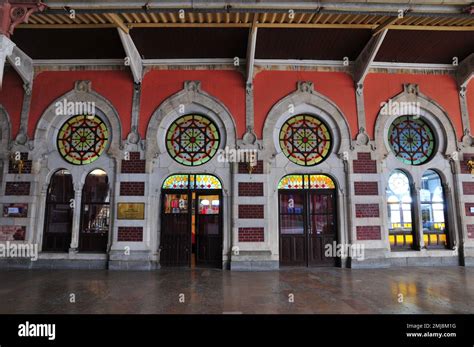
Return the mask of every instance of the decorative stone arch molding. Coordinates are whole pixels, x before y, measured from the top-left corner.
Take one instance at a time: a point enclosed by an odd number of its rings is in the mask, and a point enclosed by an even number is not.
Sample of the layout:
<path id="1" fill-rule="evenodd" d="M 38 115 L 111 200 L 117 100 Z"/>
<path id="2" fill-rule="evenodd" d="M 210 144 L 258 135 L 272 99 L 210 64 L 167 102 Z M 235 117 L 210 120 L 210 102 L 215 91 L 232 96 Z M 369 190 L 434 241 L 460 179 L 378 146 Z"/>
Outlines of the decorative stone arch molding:
<path id="1" fill-rule="evenodd" d="M 230 112 L 224 104 L 216 98 L 202 91 L 200 81 L 185 81 L 183 89 L 162 102 L 153 114 L 149 122 L 146 134 L 146 149 L 147 171 L 149 175 L 148 192 L 148 216 L 145 227 L 152 231 L 150 235 L 150 244 L 157 260 L 160 256 L 161 218 L 156 206 L 161 206 L 160 198 L 163 181 L 171 174 L 213 174 L 222 182 L 223 203 L 223 262 L 227 263 L 229 259 L 231 240 L 232 220 L 231 207 L 232 191 L 231 166 L 228 162 L 218 161 L 219 153 L 210 160 L 200 166 L 185 166 L 175 161 L 168 153 L 166 146 L 166 134 L 171 124 L 180 117 L 187 114 L 198 114 L 206 116 L 214 122 L 219 130 L 220 138 L 219 150 L 225 147 L 236 148 L 236 129 L 234 120 Z"/>
<path id="2" fill-rule="evenodd" d="M 198 81 L 186 81 L 182 90 L 163 101 L 153 114 L 148 125 L 146 135 L 146 151 L 147 161 L 150 162 L 155 158 L 162 154 L 167 154 L 165 140 L 167 130 L 174 120 L 183 115 L 194 113 L 201 114 L 207 116 L 216 123 L 221 137 L 220 148 L 227 146 L 234 149 L 236 145 L 236 129 L 235 122 L 230 112 L 224 104 L 216 98 L 201 90 L 201 83 Z"/>
<path id="3" fill-rule="evenodd" d="M 90 81 L 76 81 L 72 90 L 53 101 L 43 113 L 39 121 L 35 130 L 34 141 L 34 148 L 35 152 L 43 154 L 52 152 L 57 150 L 55 142 L 57 132 L 62 125 L 70 116 L 58 115 L 56 111 L 56 106 L 58 102 L 63 102 L 64 99 L 68 102 L 90 102 L 94 104 L 96 110 L 100 110 L 100 115 L 106 116 L 104 120 L 108 126 L 110 131 L 110 138 L 107 153 L 112 157 L 119 157 L 122 144 L 122 135 L 120 119 L 118 113 L 109 100 L 92 90 L 92 85 Z"/>
<path id="4" fill-rule="evenodd" d="M 389 103 L 415 103 L 419 108 L 419 114 L 415 115 L 426 119 L 428 123 L 433 129 L 436 135 L 437 146 L 436 151 L 448 158 L 452 156 L 458 151 L 456 131 L 446 111 L 435 101 L 420 92 L 417 84 L 403 84 L 403 92 L 386 101 Z M 382 159 L 386 158 L 391 153 L 387 136 L 389 128 L 392 123 L 397 117 L 405 115 L 401 113 L 386 113 L 381 110 L 378 113 L 375 125 L 374 140 L 378 152 Z"/>
<path id="5" fill-rule="evenodd" d="M 394 112 L 384 112 L 380 110 L 375 123 L 374 142 L 376 148 L 375 155 L 381 162 L 380 191 L 385 192 L 388 185 L 388 180 L 393 170 L 402 170 L 410 180 L 411 186 L 412 202 L 415 230 L 418 235 L 419 248 L 424 249 L 421 215 L 420 191 L 423 174 L 428 170 L 433 170 L 439 175 L 442 182 L 448 208 L 447 220 L 450 243 L 455 245 L 458 241 L 457 224 L 454 217 L 455 213 L 454 207 L 456 199 L 454 194 L 455 180 L 452 167 L 453 161 L 459 154 L 456 131 L 446 111 L 436 102 L 420 92 L 417 84 L 404 84 L 402 92 L 387 101 L 392 103 L 397 102 L 399 110 L 401 103 L 415 103 L 414 113 L 408 114 L 403 109 L 399 112 Z M 403 162 L 396 157 L 392 151 L 388 139 L 388 131 L 394 120 L 403 115 L 412 115 L 421 117 L 428 123 L 434 133 L 436 144 L 435 151 L 429 160 L 419 165 L 411 165 Z M 384 225 L 388 225 L 387 199 L 385 193 L 381 197 L 383 203 L 381 213 Z M 389 247 L 387 238 L 387 249 Z"/>
<path id="6" fill-rule="evenodd" d="M 277 141 L 281 127 L 286 120 L 292 116 L 303 113 L 308 114 L 312 114 L 321 118 L 327 123 L 332 133 L 334 143 L 332 148 L 332 152 L 338 155 L 346 151 L 351 150 L 351 139 L 350 128 L 344 115 L 335 103 L 325 96 L 315 91 L 312 82 L 299 81 L 297 84 L 297 90 L 283 98 L 273 106 L 268 114 L 264 124 L 263 133 L 263 140 L 264 154 L 270 158 L 274 158 L 281 150 Z"/>
<path id="7" fill-rule="evenodd" d="M 268 197 L 266 205 L 268 213 L 279 210 L 278 183 L 287 174 L 323 174 L 329 176 L 335 183 L 337 187 L 337 200 L 341 210 L 337 215 L 337 237 L 339 243 L 350 243 L 351 228 L 348 222 L 350 213 L 348 194 L 350 187 L 348 183 L 349 161 L 349 154 L 352 149 L 351 133 L 345 116 L 335 103 L 325 96 L 315 91 L 312 82 L 298 81 L 296 90 L 277 102 L 271 109 L 265 121 L 263 131 L 263 160 L 268 162 L 267 180 L 269 184 L 267 190 Z M 331 151 L 325 160 L 314 166 L 301 166 L 288 159 L 282 151 L 279 144 L 280 129 L 289 118 L 299 114 L 313 115 L 324 121 L 331 133 L 333 142 Z M 274 258 L 279 259 L 279 218 L 269 218 L 266 222 L 266 227 L 268 231 L 269 247 Z"/>
<path id="8" fill-rule="evenodd" d="M 7 152 L 9 148 L 11 133 L 11 124 L 10 119 L 8 113 L 5 108 L 1 105 L 0 106 L 0 153 L 4 155 Z"/>

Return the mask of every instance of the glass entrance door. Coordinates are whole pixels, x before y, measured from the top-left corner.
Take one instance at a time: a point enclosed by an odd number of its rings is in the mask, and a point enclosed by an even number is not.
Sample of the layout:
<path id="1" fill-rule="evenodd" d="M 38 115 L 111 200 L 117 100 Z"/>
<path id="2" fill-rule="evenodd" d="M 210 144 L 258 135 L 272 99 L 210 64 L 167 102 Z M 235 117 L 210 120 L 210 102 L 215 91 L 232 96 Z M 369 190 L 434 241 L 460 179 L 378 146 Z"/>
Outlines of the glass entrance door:
<path id="1" fill-rule="evenodd" d="M 162 210 L 161 247 L 161 252 L 160 263 L 164 266 L 189 266 L 191 262 L 192 239 L 191 238 L 191 216 L 192 218 L 190 199 L 190 192 L 186 192 L 178 191 L 174 192 L 170 191 L 162 195 Z"/>
<path id="2" fill-rule="evenodd" d="M 279 196 L 280 200 L 280 265 L 306 265 L 306 239 L 307 235 L 306 224 L 306 212 L 305 193 L 302 191 L 282 191 Z"/>
<path id="3" fill-rule="evenodd" d="M 331 266 L 335 266 L 336 257 L 329 256 L 325 256 L 326 245 L 331 245 L 330 249 L 333 250 L 336 239 L 335 199 L 333 190 L 308 191 L 309 204 L 308 243 L 308 266 L 321 266 L 326 265 Z"/>
<path id="4" fill-rule="evenodd" d="M 81 223 L 79 237 L 79 252 L 92 252 L 105 253 L 107 250 L 110 221 L 110 193 L 108 181 L 108 177 L 105 171 L 97 169 L 91 172 L 87 177 L 83 188 L 81 210 Z"/>
<path id="5" fill-rule="evenodd" d="M 223 240 L 222 233 L 222 187 L 220 181 L 214 175 L 200 174 L 178 174 L 170 176 L 164 181 L 162 189 L 160 255 L 160 263 L 164 266 L 208 266 L 222 268 L 222 244 Z"/>
<path id="6" fill-rule="evenodd" d="M 72 175 L 66 170 L 59 170 L 52 176 L 48 190 L 45 215 L 45 225 L 43 237 L 43 244 L 42 251 L 47 252 L 68 252 L 71 241 L 73 210 L 74 193 Z"/>
<path id="7" fill-rule="evenodd" d="M 326 246 L 330 244 L 330 250 L 333 251 L 337 237 L 336 212 L 336 192 L 334 184 L 328 176 L 322 175 L 290 175 L 283 178 L 279 185 L 279 213 L 280 235 L 280 266 L 335 266 L 337 258 L 333 256 L 333 252 L 326 254 Z"/>
<path id="8" fill-rule="evenodd" d="M 195 228 L 196 232 L 196 266 L 207 266 L 218 267 L 222 266 L 222 239 L 221 222 L 222 218 L 221 209 L 221 197 L 220 192 L 212 193 L 207 192 L 205 193 L 196 193 L 196 224 Z"/>

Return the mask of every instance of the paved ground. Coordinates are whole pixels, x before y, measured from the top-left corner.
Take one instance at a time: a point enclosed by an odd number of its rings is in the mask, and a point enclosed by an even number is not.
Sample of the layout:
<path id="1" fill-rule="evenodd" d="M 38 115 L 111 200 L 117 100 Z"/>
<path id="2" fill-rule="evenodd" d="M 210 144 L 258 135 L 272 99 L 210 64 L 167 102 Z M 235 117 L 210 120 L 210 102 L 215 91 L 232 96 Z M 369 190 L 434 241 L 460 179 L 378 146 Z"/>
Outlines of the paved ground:
<path id="1" fill-rule="evenodd" d="M 334 268 L 302 269 L 291 269 L 272 272 L 235 272 L 203 269 L 193 270 L 161 270 L 154 272 L 125 272 L 78 270 L 32 271 L 0 271 L 0 313 L 276 313 L 474 313 L 474 269 L 461 267 L 421 267 L 366 270 L 358 270 Z M 70 303 L 71 294 L 75 295 L 76 303 Z"/>

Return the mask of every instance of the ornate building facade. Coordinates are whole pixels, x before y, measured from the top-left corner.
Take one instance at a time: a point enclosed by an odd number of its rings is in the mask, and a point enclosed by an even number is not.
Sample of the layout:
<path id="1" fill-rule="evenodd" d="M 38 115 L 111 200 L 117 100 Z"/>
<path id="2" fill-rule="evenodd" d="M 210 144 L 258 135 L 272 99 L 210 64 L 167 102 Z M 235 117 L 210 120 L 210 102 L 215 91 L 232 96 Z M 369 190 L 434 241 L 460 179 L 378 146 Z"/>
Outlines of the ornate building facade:
<path id="1" fill-rule="evenodd" d="M 149 33 L 138 27 L 135 39 L 123 29 L 75 28 L 71 37 L 84 30 L 111 31 L 123 42 L 125 62 L 105 56 L 92 59 L 86 52 L 73 59 L 66 53 L 54 53 L 50 59 L 44 59 L 45 52 L 22 38 L 62 30 L 57 22 L 41 30 L 41 20 L 62 18 L 58 13 L 47 12 L 32 15 L 34 23 L 20 25 L 10 39 L 28 55 L 32 55 L 32 78 L 25 83 L 25 70 L 15 68 L 14 63 L 6 66 L 0 96 L 0 204 L 3 210 L 0 220 L 0 240 L 39 246 L 39 259 L 1 259 L 0 264 L 5 267 L 62 268 L 156 269 L 165 266 L 204 266 L 236 270 L 269 270 L 287 266 L 384 267 L 414 265 L 474 265 L 474 180 L 470 163 L 474 157 L 474 143 L 471 135 L 474 110 L 474 84 L 450 63 L 451 52 L 434 53 L 434 62 L 420 64 L 374 61 L 374 56 L 387 57 L 399 40 L 395 35 L 382 41 L 388 29 L 372 35 L 382 20 L 365 37 L 353 37 L 362 43 L 354 52 L 344 52 L 344 44 L 335 50 L 328 44 L 324 46 L 331 59 L 306 59 L 306 48 L 297 45 L 283 58 L 264 41 L 276 44 L 268 30 L 284 30 L 276 35 L 293 35 L 301 29 L 311 42 L 349 28 L 263 29 L 256 44 L 256 27 L 249 25 L 249 41 L 240 59 L 218 56 L 205 60 L 198 54 L 221 49 L 204 47 L 190 60 L 184 60 L 185 55 L 158 60 L 153 49 L 147 47 L 147 60 L 137 51 L 151 44 Z M 463 35 L 468 30 L 452 33 L 458 56 L 464 55 L 461 65 L 472 76 L 472 38 Z M 199 37 L 205 47 L 212 39 L 203 31 Z M 100 19 L 84 11 L 79 18 Z M 364 61 L 367 50 L 372 50 L 372 58 Z"/>

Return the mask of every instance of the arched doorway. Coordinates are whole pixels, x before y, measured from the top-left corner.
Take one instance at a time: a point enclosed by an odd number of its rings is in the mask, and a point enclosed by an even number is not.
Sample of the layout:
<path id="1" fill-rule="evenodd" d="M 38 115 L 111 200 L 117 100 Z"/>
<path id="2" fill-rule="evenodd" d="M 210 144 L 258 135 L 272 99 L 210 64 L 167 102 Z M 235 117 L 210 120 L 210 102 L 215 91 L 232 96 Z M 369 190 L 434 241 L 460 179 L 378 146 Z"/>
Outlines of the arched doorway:
<path id="1" fill-rule="evenodd" d="M 337 206 L 335 185 L 332 179 L 326 175 L 314 174 L 298 174 L 284 176 L 280 181 L 278 186 L 279 192 L 279 231 L 280 266 L 335 266 L 337 259 L 334 255 L 337 238 Z M 326 245 L 330 245 L 331 255 L 326 254 Z"/>
<path id="2" fill-rule="evenodd" d="M 45 222 L 42 251 L 47 252 L 68 252 L 70 247 L 72 227 L 74 195 L 73 182 L 72 176 L 68 170 L 61 169 L 54 173 L 49 184 L 46 201 Z"/>
<path id="3" fill-rule="evenodd" d="M 162 188 L 161 211 L 161 222 L 160 263 L 164 266 L 183 266 L 222 267 L 222 244 L 223 240 L 222 231 L 222 218 L 223 214 L 222 207 L 222 186 L 218 178 L 212 175 L 196 174 L 179 174 L 168 177 L 164 182 Z"/>
<path id="4" fill-rule="evenodd" d="M 425 247 L 429 249 L 434 248 L 447 248 L 450 240 L 448 239 L 449 225 L 447 225 L 448 218 L 447 213 L 447 207 L 445 193 L 445 189 L 440 176 L 436 171 L 430 169 L 424 172 L 422 177 L 420 193 L 421 209 L 421 215 L 423 227 L 423 237 Z"/>
<path id="5" fill-rule="evenodd" d="M 110 194 L 108 177 L 105 171 L 97 169 L 89 173 L 86 178 L 82 193 L 81 214 L 81 220 L 79 238 L 79 252 L 96 252 L 105 253 L 107 249 L 109 229 L 110 225 Z"/>

